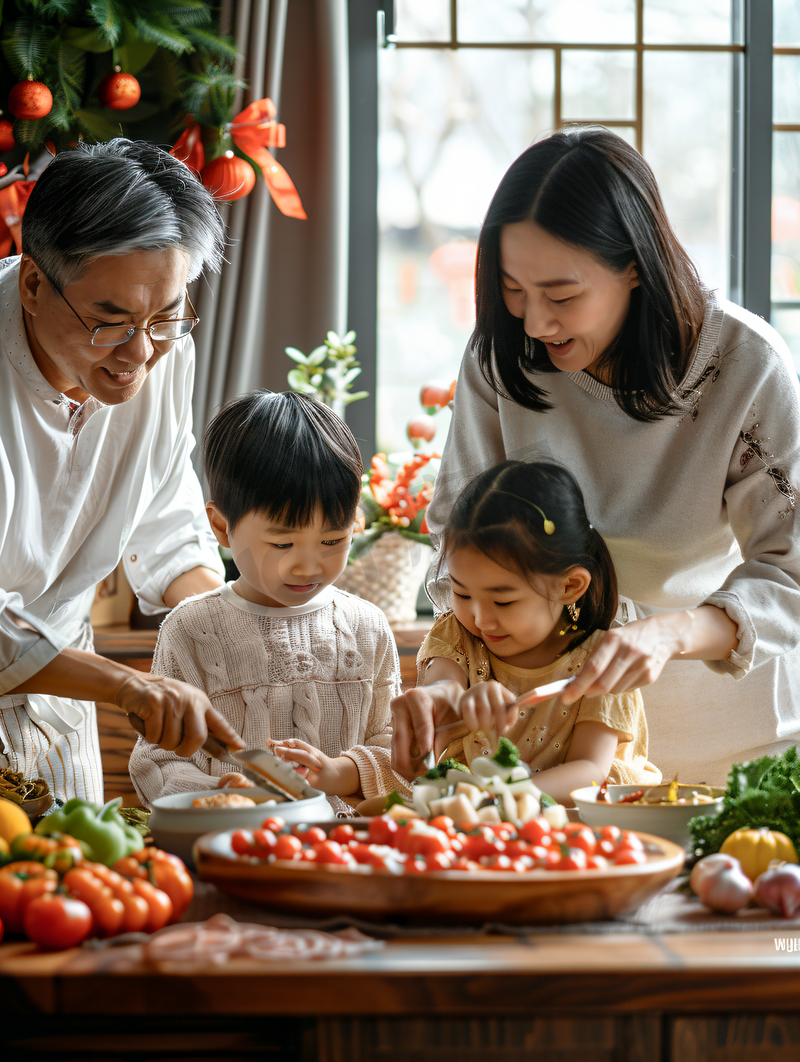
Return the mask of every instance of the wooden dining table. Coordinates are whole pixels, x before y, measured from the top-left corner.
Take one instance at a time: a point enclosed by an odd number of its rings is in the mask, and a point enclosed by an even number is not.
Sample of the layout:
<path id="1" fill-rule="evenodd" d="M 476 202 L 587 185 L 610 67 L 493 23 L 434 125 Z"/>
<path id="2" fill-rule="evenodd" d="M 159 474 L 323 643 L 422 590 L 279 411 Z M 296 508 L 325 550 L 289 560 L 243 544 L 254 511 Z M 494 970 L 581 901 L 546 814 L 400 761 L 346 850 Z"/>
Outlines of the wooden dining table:
<path id="1" fill-rule="evenodd" d="M 482 935 L 440 936 L 424 930 L 388 941 L 382 949 L 348 960 L 264 963 L 236 959 L 223 966 L 193 965 L 150 967 L 140 962 L 118 970 L 87 969 L 86 949 L 43 954 L 27 941 L 0 944 L 0 1057 L 6 1062 L 19 1059 L 185 1060 L 274 1058 L 286 1062 L 515 1062 L 522 1060 L 570 1062 L 795 1062 L 800 1055 L 800 949 L 800 930 L 795 923 L 781 938 L 772 930 L 659 934 L 640 932 L 559 932 L 543 930 L 520 936 Z"/>

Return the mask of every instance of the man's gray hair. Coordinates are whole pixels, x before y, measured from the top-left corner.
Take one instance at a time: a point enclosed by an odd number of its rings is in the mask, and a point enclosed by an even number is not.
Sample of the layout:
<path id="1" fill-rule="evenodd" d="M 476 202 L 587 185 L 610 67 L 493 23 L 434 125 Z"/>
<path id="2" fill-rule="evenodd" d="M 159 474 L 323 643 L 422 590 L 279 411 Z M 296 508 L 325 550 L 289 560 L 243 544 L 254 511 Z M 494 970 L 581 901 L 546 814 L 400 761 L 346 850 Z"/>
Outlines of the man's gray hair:
<path id="1" fill-rule="evenodd" d="M 79 279 L 86 265 L 103 255 L 126 255 L 135 251 L 180 248 L 189 258 L 188 281 L 197 278 L 205 267 L 219 272 L 225 244 L 224 225 L 211 195 L 186 165 L 151 143 L 120 138 L 94 145 L 81 144 L 58 153 L 40 176 L 30 196 L 22 221 L 22 247 L 59 291 Z"/>

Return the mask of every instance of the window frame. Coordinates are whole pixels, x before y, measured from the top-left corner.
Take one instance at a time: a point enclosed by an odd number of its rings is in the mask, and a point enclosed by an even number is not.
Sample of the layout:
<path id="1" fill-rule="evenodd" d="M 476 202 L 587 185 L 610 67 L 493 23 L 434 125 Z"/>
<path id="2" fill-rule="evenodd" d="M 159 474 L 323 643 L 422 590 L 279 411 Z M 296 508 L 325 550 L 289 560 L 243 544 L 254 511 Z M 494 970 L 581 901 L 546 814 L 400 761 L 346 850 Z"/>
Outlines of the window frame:
<path id="1" fill-rule="evenodd" d="M 732 38 L 742 44 L 648 44 L 643 41 L 644 0 L 636 0 L 636 32 L 634 42 L 623 44 L 560 42 L 460 42 L 457 37 L 457 0 L 450 0 L 451 40 L 438 42 L 401 42 L 395 38 L 394 0 L 348 0 L 350 156 L 350 211 L 348 289 L 348 326 L 356 331 L 362 371 L 359 383 L 371 397 L 348 408 L 348 422 L 359 443 L 366 465 L 376 449 L 378 310 L 378 56 L 380 47 L 431 49 L 495 48 L 499 49 L 550 50 L 555 52 L 554 129 L 562 126 L 560 74 L 562 52 L 569 50 L 635 51 L 635 116 L 633 120 L 600 121 L 609 127 L 634 127 L 637 146 L 641 151 L 643 135 L 643 57 L 646 52 L 668 51 L 733 53 L 732 161 L 730 245 L 730 299 L 769 321 L 773 304 L 770 300 L 772 168 L 772 131 L 800 131 L 800 125 L 773 124 L 773 54 L 800 55 L 800 48 L 773 46 L 773 5 L 762 0 L 733 0 Z"/>

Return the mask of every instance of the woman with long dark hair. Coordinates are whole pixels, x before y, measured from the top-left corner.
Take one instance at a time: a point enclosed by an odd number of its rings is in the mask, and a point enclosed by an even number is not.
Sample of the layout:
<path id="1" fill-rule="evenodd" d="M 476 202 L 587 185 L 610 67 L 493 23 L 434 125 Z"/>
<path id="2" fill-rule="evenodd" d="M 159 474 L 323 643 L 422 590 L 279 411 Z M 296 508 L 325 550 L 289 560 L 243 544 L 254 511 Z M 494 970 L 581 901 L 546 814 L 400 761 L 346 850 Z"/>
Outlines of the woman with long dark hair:
<path id="1" fill-rule="evenodd" d="M 563 701 L 643 688 L 650 737 L 649 754 L 668 778 L 678 770 L 685 781 L 724 783 L 731 763 L 785 750 L 800 734 L 800 552 L 797 533 L 796 486 L 800 481 L 800 391 L 789 353 L 778 334 L 759 318 L 714 296 L 704 285 L 669 224 L 652 171 L 639 153 L 614 133 L 595 127 L 561 131 L 529 148 L 509 169 L 492 200 L 480 235 L 477 270 L 477 324 L 457 383 L 454 415 L 427 523 L 439 534 L 459 492 L 473 476 L 505 459 L 551 460 L 571 470 L 584 494 L 588 516 L 608 544 L 617 571 L 621 598 L 618 626 L 604 636 Z M 395 712 L 395 763 L 407 770 L 411 744 L 428 747 L 436 719 L 422 692 Z M 445 564 L 435 564 L 428 589 L 440 608 L 450 607 L 450 586 Z"/>

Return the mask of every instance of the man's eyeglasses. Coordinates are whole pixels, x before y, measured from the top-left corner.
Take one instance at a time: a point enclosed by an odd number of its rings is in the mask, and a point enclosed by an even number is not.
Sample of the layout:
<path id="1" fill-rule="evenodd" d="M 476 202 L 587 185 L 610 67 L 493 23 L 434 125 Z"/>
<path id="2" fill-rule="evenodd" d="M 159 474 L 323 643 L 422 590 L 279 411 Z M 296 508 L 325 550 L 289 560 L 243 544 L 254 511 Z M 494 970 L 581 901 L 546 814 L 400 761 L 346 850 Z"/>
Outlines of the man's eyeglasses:
<path id="1" fill-rule="evenodd" d="M 152 341 L 174 341 L 190 333 L 199 324 L 199 319 L 187 293 L 186 300 L 193 316 L 189 317 L 172 318 L 155 322 L 145 327 L 137 327 L 126 325 L 100 325 L 90 328 L 68 301 L 61 291 L 56 288 L 57 292 L 66 303 L 81 323 L 92 335 L 91 342 L 93 346 L 106 347 L 121 345 L 129 341 L 136 331 L 146 331 Z"/>

